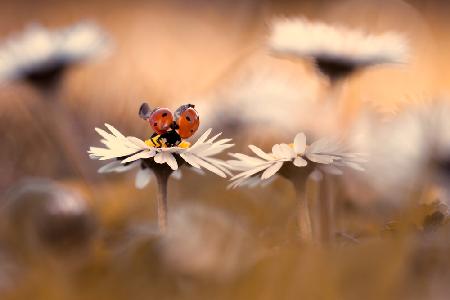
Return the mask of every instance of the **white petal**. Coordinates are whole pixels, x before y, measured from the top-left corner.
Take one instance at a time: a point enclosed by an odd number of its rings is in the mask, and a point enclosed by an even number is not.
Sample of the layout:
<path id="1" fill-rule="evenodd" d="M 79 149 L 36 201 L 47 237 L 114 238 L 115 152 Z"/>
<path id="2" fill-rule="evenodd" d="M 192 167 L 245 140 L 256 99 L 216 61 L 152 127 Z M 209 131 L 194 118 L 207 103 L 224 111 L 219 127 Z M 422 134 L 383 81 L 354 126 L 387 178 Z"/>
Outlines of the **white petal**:
<path id="1" fill-rule="evenodd" d="M 303 167 L 307 165 L 307 161 L 301 157 L 296 157 L 293 163 L 295 166 L 299 167 Z"/>
<path id="2" fill-rule="evenodd" d="M 139 147 L 143 149 L 146 149 L 151 148 L 146 144 L 145 143 L 145 142 L 137 138 L 132 136 L 128 136 L 127 139 L 134 144 Z"/>
<path id="3" fill-rule="evenodd" d="M 306 153 L 307 158 L 312 161 L 318 163 L 324 164 L 328 164 L 333 163 L 333 161 L 337 158 L 334 156 L 318 154 Z"/>
<path id="4" fill-rule="evenodd" d="M 318 182 L 322 181 L 323 177 L 322 171 L 321 173 L 320 170 L 316 168 L 315 170 L 310 173 L 308 177 L 317 182 Z"/>
<path id="5" fill-rule="evenodd" d="M 166 162 L 170 167 L 172 170 L 176 170 L 178 169 L 178 165 L 176 160 L 174 156 L 170 153 L 165 153 L 165 158 Z"/>
<path id="6" fill-rule="evenodd" d="M 203 159 L 216 167 L 225 173 L 230 176 L 232 176 L 232 173 L 229 171 L 230 167 L 227 162 L 224 161 L 219 159 L 207 157 L 206 157 Z"/>
<path id="7" fill-rule="evenodd" d="M 164 154 L 166 153 L 162 152 L 158 152 L 154 157 L 154 161 L 157 163 L 161 164 L 165 163 L 165 158 Z"/>
<path id="8" fill-rule="evenodd" d="M 271 177 L 278 172 L 283 165 L 283 162 L 276 162 L 264 171 L 261 177 L 262 180 L 267 179 Z"/>
<path id="9" fill-rule="evenodd" d="M 177 180 L 178 180 L 182 179 L 182 175 L 183 177 L 181 170 L 179 169 L 174 172 L 172 172 L 171 177 Z"/>
<path id="10" fill-rule="evenodd" d="M 154 152 L 148 151 L 144 151 L 137 153 L 121 161 L 123 164 L 126 163 L 135 161 L 139 159 L 144 159 L 152 157 L 154 154 Z"/>
<path id="11" fill-rule="evenodd" d="M 276 144 L 272 147 L 272 151 L 274 155 L 276 158 L 291 159 L 295 157 L 295 153 L 294 151 L 289 145 L 285 144 Z"/>
<path id="12" fill-rule="evenodd" d="M 223 133 L 221 132 L 217 134 L 205 142 L 208 143 L 212 143 Z"/>
<path id="13" fill-rule="evenodd" d="M 197 168 L 191 167 L 193 168 L 189 168 L 189 170 L 191 170 L 193 172 L 198 174 L 199 175 L 203 175 L 201 176 L 205 175 L 205 171 L 203 169 Z"/>
<path id="14" fill-rule="evenodd" d="M 102 129 L 96 127 L 95 130 L 96 132 L 106 140 L 111 140 L 109 139 L 115 138 L 112 134 L 108 133 Z"/>
<path id="15" fill-rule="evenodd" d="M 105 123 L 105 125 L 110 131 L 114 136 L 122 138 L 125 138 L 125 136 L 118 131 L 119 130 L 115 129 L 112 125 Z"/>
<path id="16" fill-rule="evenodd" d="M 200 165 L 194 160 L 193 155 L 192 155 L 189 153 L 181 153 L 180 155 L 188 164 L 197 169 L 201 169 Z"/>
<path id="17" fill-rule="evenodd" d="M 152 177 L 151 176 L 152 174 L 150 170 L 146 168 L 147 169 L 141 169 L 137 172 L 135 180 L 135 184 L 136 188 L 141 189 L 145 187 L 151 180 Z"/>
<path id="18" fill-rule="evenodd" d="M 226 178 L 226 174 L 219 168 L 208 162 L 193 154 L 187 153 L 186 152 L 184 156 L 182 156 L 188 163 L 195 162 L 193 163 L 208 170 L 224 178 Z"/>
<path id="19" fill-rule="evenodd" d="M 122 165 L 120 161 L 114 161 L 105 165 L 98 169 L 98 173 L 102 173 L 100 174 L 114 172 L 117 167 L 123 166 Z"/>
<path id="20" fill-rule="evenodd" d="M 294 150 L 296 153 L 297 154 L 302 154 L 305 152 L 306 146 L 306 135 L 303 133 L 299 133 L 295 136 L 294 141 Z"/>
<path id="21" fill-rule="evenodd" d="M 247 178 L 260 172 L 266 169 L 272 165 L 270 163 L 266 163 L 261 165 L 236 175 L 229 180 L 233 180 L 232 181 L 243 177 L 246 178 Z"/>
<path id="22" fill-rule="evenodd" d="M 265 160 L 269 160 L 268 161 L 275 159 L 269 154 L 264 152 L 264 151 L 257 147 L 253 145 L 251 145 L 247 146 L 251 149 L 251 151 L 255 153 L 256 155 Z"/>
<path id="23" fill-rule="evenodd" d="M 332 175 L 341 175 L 343 174 L 342 170 L 341 170 L 336 167 L 332 165 L 324 165 L 326 166 L 321 166 L 321 169 L 325 172 Z"/>
<path id="24" fill-rule="evenodd" d="M 360 171 L 365 171 L 365 169 L 357 163 L 351 162 L 345 162 L 345 165 L 355 170 Z"/>
<path id="25" fill-rule="evenodd" d="M 212 130 L 210 127 L 206 132 L 202 134 L 202 135 L 194 144 L 191 148 L 195 148 L 193 147 L 203 144 L 208 137 Z"/>

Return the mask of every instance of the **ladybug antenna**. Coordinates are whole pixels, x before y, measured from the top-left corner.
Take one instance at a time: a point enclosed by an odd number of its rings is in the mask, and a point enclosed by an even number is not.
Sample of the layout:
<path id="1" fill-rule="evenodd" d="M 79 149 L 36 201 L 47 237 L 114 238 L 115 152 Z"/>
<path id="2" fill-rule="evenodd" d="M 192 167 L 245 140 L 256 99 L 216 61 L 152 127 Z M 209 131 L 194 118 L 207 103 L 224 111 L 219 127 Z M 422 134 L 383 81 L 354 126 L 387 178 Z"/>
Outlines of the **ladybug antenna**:
<path id="1" fill-rule="evenodd" d="M 149 118 L 151 114 L 150 105 L 149 107 L 148 103 L 144 102 L 145 103 L 142 103 L 139 109 L 139 117 L 145 120 L 149 119 Z"/>

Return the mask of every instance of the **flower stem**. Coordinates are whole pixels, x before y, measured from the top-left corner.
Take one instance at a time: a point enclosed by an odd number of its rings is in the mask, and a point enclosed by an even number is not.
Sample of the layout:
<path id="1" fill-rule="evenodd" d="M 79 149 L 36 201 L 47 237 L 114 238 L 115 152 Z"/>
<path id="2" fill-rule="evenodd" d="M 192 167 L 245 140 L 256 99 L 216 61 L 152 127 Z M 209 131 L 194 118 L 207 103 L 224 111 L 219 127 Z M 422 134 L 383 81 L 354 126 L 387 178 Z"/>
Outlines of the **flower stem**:
<path id="1" fill-rule="evenodd" d="M 164 167 L 160 167 L 162 168 L 157 168 L 153 169 L 154 173 L 156 177 L 158 186 L 157 199 L 157 204 L 158 226 L 161 233 L 165 233 L 167 229 L 168 221 L 168 207 L 167 194 L 168 180 L 172 171 Z"/>
<path id="2" fill-rule="evenodd" d="M 298 207 L 297 216 L 297 224 L 298 226 L 300 239 L 305 242 L 313 242 L 313 235 L 311 222 L 310 211 L 306 191 L 305 183 L 302 181 L 292 180 L 296 190 L 296 198 Z"/>
<path id="3" fill-rule="evenodd" d="M 95 177 L 95 173 L 89 168 L 87 156 L 84 153 L 84 144 L 81 139 L 79 131 L 74 128 L 76 122 L 61 100 L 61 96 L 62 92 L 61 83 L 58 81 L 45 88 L 40 89 L 42 100 L 41 102 L 45 110 L 43 123 L 47 126 L 47 134 L 51 136 L 59 150 L 64 157 L 67 164 L 72 167 L 73 172 L 81 176 L 83 179 L 91 181 Z"/>
<path id="4" fill-rule="evenodd" d="M 321 240 L 323 244 L 329 244 L 333 242 L 334 233 L 335 229 L 335 222 L 334 217 L 335 207 L 334 190 L 332 180 L 327 176 L 325 176 L 322 182 L 322 187 L 320 195 L 320 208 L 319 206 L 320 214 L 320 232 Z"/>

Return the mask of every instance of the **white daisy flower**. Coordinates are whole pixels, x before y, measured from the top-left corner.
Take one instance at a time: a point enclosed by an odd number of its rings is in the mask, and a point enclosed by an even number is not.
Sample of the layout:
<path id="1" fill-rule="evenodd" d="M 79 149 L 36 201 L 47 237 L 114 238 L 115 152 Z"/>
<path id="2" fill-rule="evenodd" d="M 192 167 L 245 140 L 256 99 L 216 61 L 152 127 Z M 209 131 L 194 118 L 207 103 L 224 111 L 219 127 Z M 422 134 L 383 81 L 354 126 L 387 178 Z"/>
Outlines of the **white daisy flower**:
<path id="1" fill-rule="evenodd" d="M 68 66 L 85 61 L 105 52 L 108 47 L 108 40 L 104 32 L 99 29 L 95 24 L 87 22 L 82 22 L 70 27 L 60 30 L 51 31 L 38 25 L 33 25 L 28 28 L 22 33 L 6 40 L 0 48 L 0 82 L 16 80 L 26 80 L 36 85 L 50 84 L 53 81 L 57 80 Z"/>
<path id="2" fill-rule="evenodd" d="M 91 158 L 101 160 L 118 159 L 98 169 L 100 173 L 113 172 L 120 172 L 127 171 L 135 167 L 141 166 L 143 170 L 139 171 L 136 178 L 136 186 L 141 188 L 148 184 L 151 173 L 148 169 L 153 169 L 159 166 L 165 167 L 169 167 L 171 171 L 176 171 L 181 163 L 185 162 L 194 168 L 199 169 L 206 169 L 224 178 L 231 174 L 228 168 L 227 163 L 214 157 L 216 155 L 233 146 L 233 144 L 228 144 L 232 139 L 223 139 L 217 140 L 221 133 L 209 138 L 212 130 L 208 129 L 194 144 L 186 148 L 181 147 L 161 148 L 157 148 L 149 146 L 143 141 L 135 137 L 125 136 L 112 126 L 108 124 L 104 124 L 110 131 L 110 133 L 96 127 L 96 131 L 104 138 L 100 141 L 107 147 L 103 148 L 91 147 L 88 152 Z"/>
<path id="3" fill-rule="evenodd" d="M 104 138 L 100 141 L 106 146 L 105 148 L 91 147 L 88 153 L 92 159 L 106 160 L 111 159 L 119 160 L 121 165 L 118 165 L 116 161 L 100 168 L 99 172 L 124 171 L 139 165 L 143 168 L 137 173 L 135 184 L 137 188 L 143 188 L 151 181 L 151 171 L 155 175 L 158 185 L 157 201 L 158 207 L 158 222 L 161 233 L 167 230 L 168 217 L 167 192 L 168 179 L 174 171 L 178 170 L 179 165 L 186 163 L 197 169 L 206 169 L 224 178 L 228 175 L 232 175 L 226 162 L 213 157 L 234 145 L 229 143 L 232 139 L 223 139 L 217 140 L 221 133 L 217 134 L 213 137 L 209 137 L 211 133 L 212 129 L 208 129 L 192 146 L 183 140 L 177 147 L 159 148 L 150 146 L 145 142 L 135 137 L 125 136 L 112 126 L 108 124 L 105 124 L 110 133 L 98 128 L 95 130 Z"/>
<path id="4" fill-rule="evenodd" d="M 446 101 L 437 101 L 432 103 L 414 105 L 386 121 L 363 119 L 354 130 L 353 139 L 356 146 L 362 151 L 369 153 L 372 159 L 367 165 L 366 180 L 382 198 L 389 200 L 409 199 L 410 192 L 425 187 L 430 184 L 435 184 L 445 189 L 450 189 L 450 104 Z M 446 198 L 447 203 L 450 204 L 450 198 Z"/>
<path id="5" fill-rule="evenodd" d="M 274 55 L 281 56 L 305 58 L 312 59 L 318 69 L 332 80 L 340 79 L 349 75 L 355 71 L 368 66 L 391 63 L 405 63 L 408 59 L 409 54 L 407 44 L 403 37 L 397 33 L 389 32 L 378 35 L 370 35 L 357 30 L 353 30 L 340 26 L 334 26 L 318 22 L 312 22 L 299 18 L 300 19 L 283 20 L 275 22 L 272 27 L 272 31 L 268 42 L 268 46 Z"/>
<path id="6" fill-rule="evenodd" d="M 363 155 L 356 153 L 351 153 L 347 152 L 340 142 L 335 139 L 321 139 L 309 145 L 306 144 L 306 137 L 304 133 L 299 133 L 295 136 L 293 144 L 275 144 L 272 148 L 272 153 L 267 153 L 253 145 L 249 145 L 250 150 L 257 156 L 250 156 L 239 153 L 230 154 L 237 160 L 231 160 L 227 162 L 233 170 L 240 171 L 240 173 L 231 178 L 232 183 L 228 186 L 233 188 L 254 183 L 253 177 L 258 176 L 261 183 L 271 179 L 286 163 L 292 163 L 293 166 L 301 168 L 309 165 L 318 168 L 327 173 L 338 175 L 342 174 L 341 167 L 347 167 L 362 171 L 361 163 L 365 162 Z"/>

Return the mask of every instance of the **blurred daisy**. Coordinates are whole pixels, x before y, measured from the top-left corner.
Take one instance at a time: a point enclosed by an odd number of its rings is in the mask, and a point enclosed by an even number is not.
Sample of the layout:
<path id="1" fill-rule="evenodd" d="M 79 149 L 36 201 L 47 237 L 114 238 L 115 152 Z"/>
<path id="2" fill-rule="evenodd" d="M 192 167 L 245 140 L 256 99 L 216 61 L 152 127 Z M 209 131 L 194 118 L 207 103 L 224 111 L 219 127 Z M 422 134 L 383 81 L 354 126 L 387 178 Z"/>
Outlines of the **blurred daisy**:
<path id="1" fill-rule="evenodd" d="M 390 32 L 378 35 L 369 35 L 359 31 L 339 26 L 334 26 L 317 22 L 311 22 L 304 19 L 280 20 L 273 24 L 271 34 L 268 43 L 269 48 L 274 55 L 284 57 L 290 57 L 307 58 L 312 60 L 319 71 L 333 81 L 346 77 L 356 71 L 369 66 L 391 63 L 405 63 L 408 58 L 408 48 L 405 40 L 398 34 Z"/>
<path id="2" fill-rule="evenodd" d="M 367 180 L 377 193 L 390 200 L 396 200 L 408 198 L 408 192 L 415 191 L 431 183 L 436 184 L 444 189 L 448 189 L 450 180 L 450 104 L 444 101 L 439 101 L 432 103 L 415 105 L 385 122 L 380 122 L 366 118 L 358 123 L 353 135 L 354 143 L 360 150 L 369 153 L 372 159 L 367 165 L 367 170 L 366 174 Z M 449 204 L 450 199 L 446 199 Z"/>
<path id="3" fill-rule="evenodd" d="M 247 231 L 246 224 L 234 216 L 210 207 L 191 204 L 185 204 L 174 209 L 167 234 L 158 241 L 159 255 L 167 270 L 178 274 L 201 278 L 206 278 L 220 281 L 230 279 L 244 271 L 258 259 L 258 250 L 255 246 L 251 237 Z"/>
<path id="4" fill-rule="evenodd" d="M 0 82 L 4 82 L 16 80 L 24 80 L 29 82 L 35 86 L 43 88 L 48 88 L 57 83 L 67 68 L 74 64 L 83 62 L 105 52 L 108 47 L 108 40 L 105 33 L 98 28 L 95 24 L 87 22 L 82 22 L 61 30 L 51 31 L 39 25 L 33 25 L 28 28 L 22 33 L 7 39 L 0 48 Z"/>
<path id="5" fill-rule="evenodd" d="M 183 140 L 179 145 L 174 147 L 160 148 L 153 147 L 151 141 L 143 141 L 135 137 L 125 136 L 112 126 L 108 124 L 105 124 L 110 133 L 98 128 L 95 130 L 104 138 L 100 141 L 107 147 L 103 148 L 91 147 L 88 152 L 91 158 L 101 160 L 116 159 L 116 161 L 100 168 L 99 172 L 117 172 L 126 171 L 140 165 L 141 168 L 136 177 L 136 187 L 142 188 L 150 182 L 152 172 L 155 176 L 158 183 L 158 193 L 157 197 L 158 205 L 158 220 L 161 231 L 165 232 L 167 225 L 167 185 L 169 176 L 175 171 L 177 171 L 180 165 L 186 163 L 197 169 L 206 169 L 224 178 L 231 174 L 228 164 L 224 161 L 213 157 L 234 145 L 229 143 L 231 139 L 223 139 L 217 140 L 221 133 L 211 137 L 210 136 L 212 129 L 208 129 L 193 145 Z M 120 165 L 116 162 L 119 160 Z"/>
<path id="6" fill-rule="evenodd" d="M 353 169 L 363 171 L 361 164 L 366 161 L 361 154 L 346 152 L 342 144 L 335 139 L 330 139 L 326 138 L 318 140 L 310 145 L 306 145 L 306 136 L 302 132 L 296 135 L 292 144 L 275 144 L 272 148 L 272 153 L 267 153 L 253 145 L 249 145 L 250 150 L 257 156 L 250 156 L 239 153 L 230 154 L 237 160 L 229 160 L 228 163 L 233 170 L 240 171 L 240 173 L 231 178 L 230 187 L 234 188 L 243 185 L 247 185 L 254 182 L 254 177 L 259 178 L 260 182 L 264 182 L 270 179 L 282 169 L 283 165 L 287 164 L 292 165 L 298 168 L 303 168 L 309 166 L 308 171 L 311 171 L 317 168 L 326 173 L 337 175 L 342 175 L 342 167 L 349 167 Z"/>

